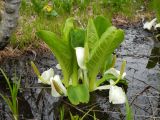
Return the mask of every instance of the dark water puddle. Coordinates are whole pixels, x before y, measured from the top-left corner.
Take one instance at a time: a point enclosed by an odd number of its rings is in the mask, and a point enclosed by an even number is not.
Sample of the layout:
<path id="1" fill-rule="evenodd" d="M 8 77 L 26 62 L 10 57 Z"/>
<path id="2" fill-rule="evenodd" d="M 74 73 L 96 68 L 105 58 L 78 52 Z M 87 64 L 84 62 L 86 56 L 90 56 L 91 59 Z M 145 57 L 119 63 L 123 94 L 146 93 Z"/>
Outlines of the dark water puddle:
<path id="1" fill-rule="evenodd" d="M 65 112 L 65 119 L 69 118 L 69 110 L 74 114 L 78 114 L 82 116 L 91 108 L 93 107 L 92 112 L 88 113 L 91 115 L 95 112 L 97 118 L 101 120 L 120 120 L 124 119 L 125 113 L 124 105 L 113 105 L 109 104 L 108 99 L 108 91 L 104 91 L 102 92 L 98 91 L 91 95 L 91 99 L 89 104 L 82 105 L 75 107 L 70 104 L 65 98 L 54 98 L 50 96 L 50 88 L 47 86 L 37 85 L 37 78 L 30 66 L 30 61 L 33 60 L 40 70 L 42 72 L 47 69 L 51 67 L 55 70 L 56 74 L 62 73 L 55 67 L 57 63 L 51 53 L 47 52 L 42 54 L 37 53 L 36 57 L 31 53 L 25 53 L 23 56 L 15 58 L 9 58 L 3 61 L 0 67 L 4 69 L 9 77 L 13 80 L 14 75 L 15 71 L 21 78 L 22 88 L 19 93 L 21 119 L 29 119 L 47 120 L 58 119 L 59 115 L 59 108 L 64 104 Z M 153 34 L 147 32 L 142 29 L 142 27 L 129 27 L 124 29 L 126 33 L 125 40 L 120 47 L 116 52 L 118 58 L 116 68 L 119 69 L 123 58 L 127 61 L 127 66 L 126 70 L 127 74 L 127 80 L 129 81 L 129 85 L 127 91 L 127 95 L 130 103 L 132 104 L 135 120 L 160 120 L 160 41 L 156 40 L 153 36 Z M 4 119 L 9 119 L 8 112 L 8 108 L 0 98 L 0 112 L 0 118 Z M 6 87 L 4 87 L 4 80 L 2 76 L 0 76 L 0 92 L 3 91 L 4 92 Z M 92 118 L 90 115 L 85 118 L 91 120 Z"/>

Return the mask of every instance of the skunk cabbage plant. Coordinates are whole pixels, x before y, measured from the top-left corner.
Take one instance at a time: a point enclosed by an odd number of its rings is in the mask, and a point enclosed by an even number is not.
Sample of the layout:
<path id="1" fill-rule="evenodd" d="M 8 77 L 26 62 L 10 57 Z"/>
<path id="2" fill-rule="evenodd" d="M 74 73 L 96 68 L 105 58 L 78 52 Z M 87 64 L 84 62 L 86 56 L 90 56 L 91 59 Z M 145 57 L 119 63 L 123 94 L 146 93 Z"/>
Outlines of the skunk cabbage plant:
<path id="1" fill-rule="evenodd" d="M 88 103 L 90 96 L 89 92 L 97 90 L 109 89 L 110 93 L 109 94 L 110 101 L 114 104 L 121 104 L 125 102 L 125 94 L 122 88 L 118 87 L 116 84 L 123 80 L 125 76 L 124 67 L 125 69 L 125 62 L 122 63 L 121 71 L 119 71 L 114 68 L 115 60 L 116 57 L 112 54 L 116 48 L 120 45 L 124 38 L 124 33 L 122 29 L 118 29 L 111 24 L 108 19 L 107 19 L 102 16 L 99 16 L 94 19 L 89 19 L 88 24 L 86 28 L 79 28 L 75 27 L 74 22 L 74 18 L 67 18 L 61 37 L 58 36 L 54 33 L 49 31 L 43 30 L 38 31 L 37 34 L 49 47 L 51 51 L 52 51 L 58 62 L 63 74 L 63 78 L 60 78 L 60 76 L 53 76 L 54 73 L 51 68 L 49 72 L 45 71 L 41 76 L 39 72 L 37 72 L 40 82 L 47 84 L 51 84 L 52 90 L 52 95 L 56 97 L 61 96 L 67 96 L 72 104 L 76 105 L 80 103 Z M 100 79 L 97 78 L 98 73 L 102 75 L 102 78 Z M 36 67 L 32 64 L 34 71 L 38 71 Z M 106 81 L 108 81 L 108 86 L 106 82 Z"/>

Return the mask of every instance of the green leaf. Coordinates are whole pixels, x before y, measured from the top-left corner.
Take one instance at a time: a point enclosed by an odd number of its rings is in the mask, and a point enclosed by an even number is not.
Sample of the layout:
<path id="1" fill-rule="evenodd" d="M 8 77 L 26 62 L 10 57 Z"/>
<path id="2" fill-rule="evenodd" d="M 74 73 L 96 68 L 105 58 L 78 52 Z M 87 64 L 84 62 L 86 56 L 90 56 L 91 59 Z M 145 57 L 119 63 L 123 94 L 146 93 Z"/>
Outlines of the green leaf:
<path id="1" fill-rule="evenodd" d="M 111 74 L 107 74 L 105 75 L 100 79 L 96 81 L 96 85 L 97 87 L 104 83 L 104 82 L 108 81 L 112 79 L 114 81 L 118 80 L 116 79 L 118 78 Z M 120 81 L 118 83 L 122 84 L 127 86 L 128 84 L 126 80 L 127 79 L 120 79 Z"/>
<path id="2" fill-rule="evenodd" d="M 72 18 L 68 18 L 65 23 L 64 29 L 63 30 L 63 34 L 64 38 L 62 38 L 66 41 L 69 41 L 69 37 L 70 31 L 73 27 L 74 29 L 74 23 L 73 25 L 74 18 L 70 17 Z"/>
<path id="3" fill-rule="evenodd" d="M 71 44 L 73 48 L 78 47 L 84 47 L 85 35 L 85 30 L 81 29 L 73 29 L 75 30 L 72 29 L 70 33 L 71 40 Z"/>
<path id="4" fill-rule="evenodd" d="M 10 110 L 13 111 L 13 108 L 12 103 L 8 96 L 4 96 L 4 95 L 0 93 L 0 95 L 7 104 Z"/>
<path id="5" fill-rule="evenodd" d="M 80 84 L 76 86 L 69 86 L 67 90 L 68 96 L 69 99 L 72 104 L 77 105 L 80 103 L 88 103 L 89 101 L 89 91 L 86 85 L 82 84 Z"/>
<path id="6" fill-rule="evenodd" d="M 101 36 L 106 30 L 108 28 L 113 25 L 111 23 L 108 18 L 107 20 L 106 18 L 102 16 L 98 16 L 94 19 L 94 23 L 99 37 L 101 37 Z"/>
<path id="7" fill-rule="evenodd" d="M 84 48 L 84 53 L 85 51 L 84 56 L 84 58 L 85 62 L 84 60 L 85 64 L 88 60 L 89 58 L 89 50 L 88 43 L 86 41 Z"/>
<path id="8" fill-rule="evenodd" d="M 126 120 L 133 120 L 134 117 L 133 116 L 132 109 L 129 104 L 128 102 L 127 95 L 126 98 Z"/>
<path id="9" fill-rule="evenodd" d="M 111 54 L 109 55 L 108 55 L 105 61 L 103 62 L 105 63 L 101 63 L 100 73 L 102 74 L 107 70 L 110 68 L 111 68 L 112 60 L 112 54 Z"/>
<path id="10" fill-rule="evenodd" d="M 92 19 L 91 18 L 88 22 L 87 28 L 87 32 L 86 41 L 88 45 L 90 51 L 91 50 L 92 50 L 93 47 L 94 49 L 95 45 L 95 44 L 99 39 L 96 28 Z"/>
<path id="11" fill-rule="evenodd" d="M 60 120 L 64 120 L 64 107 L 63 105 L 60 109 Z"/>
<path id="12" fill-rule="evenodd" d="M 76 57 L 76 54 L 74 50 L 73 64 L 73 70 L 71 78 L 72 78 L 72 84 L 73 86 L 77 86 L 78 82 L 79 82 L 78 79 L 78 65 Z"/>
<path id="13" fill-rule="evenodd" d="M 12 88 L 10 82 L 8 78 L 2 69 L 0 67 L 0 70 L 3 75 L 4 76 L 7 83 L 9 87 L 10 92 L 12 93 Z"/>
<path id="14" fill-rule="evenodd" d="M 120 44 L 123 41 L 124 37 L 124 33 L 121 29 L 117 29 L 114 27 L 110 27 L 105 31 L 107 32 L 104 32 L 100 39 L 95 45 L 94 49 L 91 51 L 89 59 L 86 65 L 87 65 L 89 75 L 90 85 L 90 91 L 93 91 L 96 86 L 95 87 L 95 83 L 96 77 L 98 73 L 100 68 L 99 68 L 102 62 L 103 64 L 107 57 L 107 56 L 111 54 Z"/>
<path id="15" fill-rule="evenodd" d="M 72 115 L 71 111 L 70 114 L 70 120 L 80 120 L 80 117 L 77 115 L 73 116 L 75 115 Z"/>
<path id="16" fill-rule="evenodd" d="M 66 87 L 68 86 L 70 77 L 71 76 L 73 67 L 72 64 L 73 53 L 70 46 L 68 45 L 67 41 L 63 41 L 58 39 L 54 33 L 49 31 L 42 30 L 38 32 L 37 31 L 37 35 L 48 45 L 58 61 L 62 69 L 62 70 L 64 77 L 64 83 Z"/>

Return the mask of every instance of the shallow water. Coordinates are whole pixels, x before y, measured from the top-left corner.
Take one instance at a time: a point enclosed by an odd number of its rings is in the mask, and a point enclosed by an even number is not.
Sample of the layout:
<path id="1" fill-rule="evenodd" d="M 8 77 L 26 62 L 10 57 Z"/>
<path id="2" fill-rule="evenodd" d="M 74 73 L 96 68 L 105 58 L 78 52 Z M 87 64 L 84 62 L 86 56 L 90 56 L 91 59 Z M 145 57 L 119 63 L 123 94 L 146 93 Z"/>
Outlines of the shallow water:
<path id="1" fill-rule="evenodd" d="M 0 67 L 4 69 L 9 77 L 14 81 L 14 73 L 17 73 L 17 76 L 21 75 L 22 88 L 19 93 L 20 101 L 20 108 L 21 119 L 36 119 L 47 120 L 58 119 L 59 115 L 58 113 L 61 105 L 64 105 L 65 109 L 65 120 L 69 115 L 68 111 L 70 111 L 74 114 L 78 113 L 83 116 L 91 107 L 94 107 L 90 113 L 91 114 L 95 113 L 97 118 L 101 120 L 115 120 L 124 119 L 125 113 L 124 109 L 124 105 L 113 105 L 109 104 L 108 99 L 108 91 L 104 91 L 102 92 L 98 91 L 91 95 L 91 99 L 90 103 L 86 105 L 82 105 L 75 108 L 67 101 L 61 98 L 60 99 L 51 97 L 48 86 L 42 86 L 37 84 L 37 78 L 33 72 L 30 66 L 30 61 L 34 60 L 41 72 L 51 67 L 55 69 L 56 74 L 60 74 L 61 71 L 57 70 L 55 66 L 57 64 L 53 56 L 49 52 L 42 54 L 38 54 L 38 52 L 36 57 L 32 52 L 27 52 L 23 56 L 14 58 L 9 58 L 3 61 Z M 132 104 L 135 120 L 156 120 L 160 119 L 160 42 L 153 37 L 154 35 L 145 31 L 140 27 L 130 26 L 132 27 L 124 28 L 126 34 L 125 40 L 121 45 L 116 51 L 118 58 L 116 68 L 120 69 L 119 68 L 123 59 L 127 60 L 127 65 L 126 69 L 127 75 L 126 77 L 129 82 L 129 85 L 127 91 L 127 95 L 130 103 Z M 8 108 L 1 99 L 0 106 L 0 118 L 5 119 L 11 119 L 8 115 Z M 8 94 L 4 86 L 4 78 L 0 74 L 0 90 Z M 92 119 L 92 117 L 87 116 L 86 119 Z"/>

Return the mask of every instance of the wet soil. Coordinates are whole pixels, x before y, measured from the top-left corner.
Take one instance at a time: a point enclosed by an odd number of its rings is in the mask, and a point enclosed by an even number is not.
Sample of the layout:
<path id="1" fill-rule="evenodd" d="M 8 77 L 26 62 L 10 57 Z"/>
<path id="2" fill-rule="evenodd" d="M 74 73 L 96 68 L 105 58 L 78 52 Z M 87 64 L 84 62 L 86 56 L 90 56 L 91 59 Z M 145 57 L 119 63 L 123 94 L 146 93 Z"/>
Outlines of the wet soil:
<path id="1" fill-rule="evenodd" d="M 56 74 L 61 74 L 61 71 L 56 68 L 57 63 L 54 57 L 51 52 L 47 51 L 40 52 L 36 51 L 36 55 L 34 52 L 30 51 L 31 52 L 25 52 L 22 56 L 8 58 L 1 61 L 0 67 L 5 70 L 10 80 L 14 82 L 16 78 L 21 76 L 21 88 L 19 92 L 19 99 L 20 119 L 27 119 L 48 120 L 59 119 L 59 108 L 64 104 L 65 114 L 65 120 L 69 118 L 69 111 L 71 111 L 73 115 L 78 114 L 82 117 L 88 110 L 92 109 L 88 116 L 86 116 L 86 120 L 91 120 L 94 112 L 98 120 L 121 120 L 125 119 L 125 105 L 113 105 L 109 104 L 108 99 L 108 91 L 98 91 L 91 94 L 91 98 L 89 103 L 78 106 L 74 106 L 70 104 L 66 98 L 55 98 L 50 95 L 50 87 L 38 84 L 37 83 L 37 78 L 32 69 L 30 65 L 31 60 L 35 62 L 41 72 L 51 67 L 55 70 Z M 127 27 L 119 26 L 126 32 L 125 41 L 121 45 L 116 51 L 118 59 L 117 61 L 116 68 L 119 69 L 122 61 L 124 58 L 127 62 L 127 66 L 126 68 L 127 76 L 126 76 L 128 83 L 127 95 L 129 102 L 132 106 L 135 120 L 160 120 L 160 41 L 154 38 L 154 34 L 143 30 L 141 24 L 136 26 L 131 26 Z M 0 101 L 0 119 L 11 119 L 9 113 L 9 109 L 5 103 L 1 98 Z M 4 94 L 8 94 L 4 81 L 5 81 L 2 75 L 0 75 L 0 92 L 3 92 Z M 14 76 L 16 72 L 16 77 Z"/>

